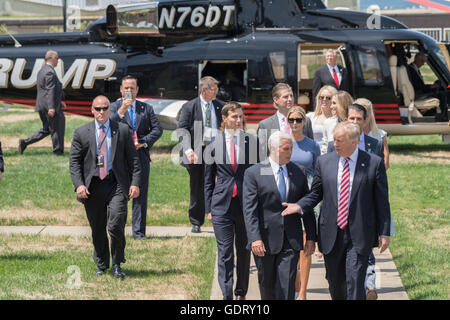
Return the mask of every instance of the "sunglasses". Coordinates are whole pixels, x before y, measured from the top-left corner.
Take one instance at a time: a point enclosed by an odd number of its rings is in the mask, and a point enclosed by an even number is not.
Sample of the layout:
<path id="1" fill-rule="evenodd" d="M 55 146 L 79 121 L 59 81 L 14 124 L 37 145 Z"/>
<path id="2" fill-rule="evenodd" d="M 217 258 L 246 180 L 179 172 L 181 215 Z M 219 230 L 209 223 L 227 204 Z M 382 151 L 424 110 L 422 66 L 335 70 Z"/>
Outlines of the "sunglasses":
<path id="1" fill-rule="evenodd" d="M 319 100 L 326 100 L 330 101 L 331 100 L 331 96 L 319 96 Z"/>
<path id="2" fill-rule="evenodd" d="M 109 106 L 105 106 L 107 107 L 94 107 L 94 109 L 98 112 L 103 111 L 107 111 L 109 108 Z"/>
<path id="3" fill-rule="evenodd" d="M 303 119 L 304 118 L 288 118 L 288 122 L 292 124 L 292 123 L 296 122 L 298 123 L 302 123 Z"/>

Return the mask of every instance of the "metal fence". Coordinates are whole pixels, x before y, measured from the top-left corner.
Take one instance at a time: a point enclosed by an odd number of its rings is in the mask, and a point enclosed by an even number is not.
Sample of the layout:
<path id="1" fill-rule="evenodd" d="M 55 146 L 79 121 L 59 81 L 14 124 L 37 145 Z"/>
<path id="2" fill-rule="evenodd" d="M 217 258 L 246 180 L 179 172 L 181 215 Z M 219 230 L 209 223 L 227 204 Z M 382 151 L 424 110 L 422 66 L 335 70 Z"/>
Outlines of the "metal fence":
<path id="1" fill-rule="evenodd" d="M 433 38 L 437 41 L 450 41 L 450 28 L 413 28 L 411 29 L 423 33 Z"/>

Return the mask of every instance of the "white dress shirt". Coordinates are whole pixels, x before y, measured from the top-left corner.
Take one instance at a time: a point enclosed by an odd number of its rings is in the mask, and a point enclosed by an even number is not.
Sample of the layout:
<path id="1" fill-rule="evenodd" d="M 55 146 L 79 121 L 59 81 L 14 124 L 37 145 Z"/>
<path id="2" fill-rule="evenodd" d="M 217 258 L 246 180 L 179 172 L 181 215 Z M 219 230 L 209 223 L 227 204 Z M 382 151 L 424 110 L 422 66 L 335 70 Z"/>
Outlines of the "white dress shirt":
<path id="1" fill-rule="evenodd" d="M 353 181 L 358 155 L 358 148 L 355 148 L 355 149 L 354 153 L 350 156 L 350 160 L 348 160 L 349 165 L 350 177 L 350 181 L 349 194 L 351 195 Z M 343 157 L 339 157 L 338 171 L 337 180 L 337 192 L 338 202 L 339 200 L 339 193 L 343 170 L 344 168 L 344 159 Z"/>
<path id="2" fill-rule="evenodd" d="M 276 115 L 277 114 L 280 130 L 282 132 L 286 132 L 286 126 L 289 126 L 289 124 L 287 124 L 286 117 L 278 111 L 277 111 Z"/>
<path id="3" fill-rule="evenodd" d="M 280 166 L 279 164 L 274 161 L 269 157 L 269 162 L 271 166 L 273 174 L 274 174 L 275 179 L 278 189 L 279 184 L 279 180 L 278 173 Z M 289 192 L 289 180 L 288 173 L 286 165 L 283 165 L 282 168 L 285 182 L 286 188 L 286 198 Z"/>
<path id="4" fill-rule="evenodd" d="M 234 136 L 235 154 L 236 160 L 236 164 L 239 164 L 239 146 L 240 130 L 237 130 L 234 134 L 230 133 L 226 128 L 224 131 L 225 133 L 226 147 L 229 161 L 230 159 L 230 165 L 231 163 L 231 157 L 230 142 L 232 134 Z"/>
<path id="5" fill-rule="evenodd" d="M 336 70 L 337 78 L 338 76 L 339 86 L 341 83 L 342 79 L 342 75 L 339 70 L 338 66 L 336 65 L 333 67 L 328 64 L 327 65 L 329 70 L 331 74 L 331 76 L 334 80 L 333 75 L 333 69 Z"/>

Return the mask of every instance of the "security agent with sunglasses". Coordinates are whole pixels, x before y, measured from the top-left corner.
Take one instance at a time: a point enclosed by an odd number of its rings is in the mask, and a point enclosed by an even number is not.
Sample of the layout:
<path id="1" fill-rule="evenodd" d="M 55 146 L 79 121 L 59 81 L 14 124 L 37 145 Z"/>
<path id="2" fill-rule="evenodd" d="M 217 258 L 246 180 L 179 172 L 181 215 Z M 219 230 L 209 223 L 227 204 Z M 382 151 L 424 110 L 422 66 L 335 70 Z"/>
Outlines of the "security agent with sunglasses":
<path id="1" fill-rule="evenodd" d="M 110 250 L 108 241 L 107 230 L 111 239 L 112 275 L 118 278 L 124 278 L 125 274 L 119 265 L 125 262 L 125 227 L 127 216 L 127 203 L 130 198 L 135 198 L 139 196 L 140 177 L 141 172 L 139 158 L 133 140 L 131 131 L 127 125 L 109 119 L 110 111 L 110 101 L 104 96 L 97 96 L 93 102 L 91 111 L 94 116 L 95 120 L 75 130 L 70 153 L 70 172 L 78 200 L 84 205 L 91 229 L 94 248 L 93 258 L 97 266 L 96 275 L 102 275 L 110 267 Z"/>
<path id="2" fill-rule="evenodd" d="M 145 239 L 146 233 L 146 222 L 148 202 L 148 189 L 150 170 L 150 150 L 154 143 L 161 137 L 163 130 L 152 106 L 136 99 L 139 89 L 136 77 L 127 74 L 122 80 L 120 90 L 122 98 L 116 101 L 111 104 L 111 119 L 118 122 L 122 122 L 127 124 L 133 132 L 135 146 L 140 160 L 141 168 L 141 180 L 140 197 L 133 199 L 132 206 L 132 236 L 136 239 Z"/>

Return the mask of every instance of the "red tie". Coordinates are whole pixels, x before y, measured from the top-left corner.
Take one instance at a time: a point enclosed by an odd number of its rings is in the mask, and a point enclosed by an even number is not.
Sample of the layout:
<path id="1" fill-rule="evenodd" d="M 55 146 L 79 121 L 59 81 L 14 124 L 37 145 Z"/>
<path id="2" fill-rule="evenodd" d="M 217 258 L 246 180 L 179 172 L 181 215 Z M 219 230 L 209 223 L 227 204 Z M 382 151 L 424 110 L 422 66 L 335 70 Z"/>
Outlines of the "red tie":
<path id="1" fill-rule="evenodd" d="M 230 151 L 231 165 L 234 172 L 236 172 L 236 167 L 237 167 L 235 151 L 234 136 L 232 135 L 230 139 Z M 238 194 L 236 182 L 235 184 L 234 182 L 232 198 L 233 196 L 233 198 L 237 196 Z"/>
<path id="2" fill-rule="evenodd" d="M 337 224 L 339 228 L 343 229 L 347 226 L 348 220 L 349 200 L 350 194 L 349 189 L 350 191 L 350 175 L 348 159 L 345 159 L 342 174 L 340 187 L 338 205 L 338 209 Z"/>
<path id="3" fill-rule="evenodd" d="M 102 181 L 107 175 L 107 145 L 104 125 L 101 125 L 99 135 L 99 144 L 100 142 L 99 149 L 99 154 L 104 156 L 103 157 L 103 166 L 99 166 L 99 177 Z"/>
<path id="4" fill-rule="evenodd" d="M 333 78 L 335 83 L 337 87 L 338 90 L 339 88 L 339 82 L 337 74 L 335 68 L 333 68 Z"/>

